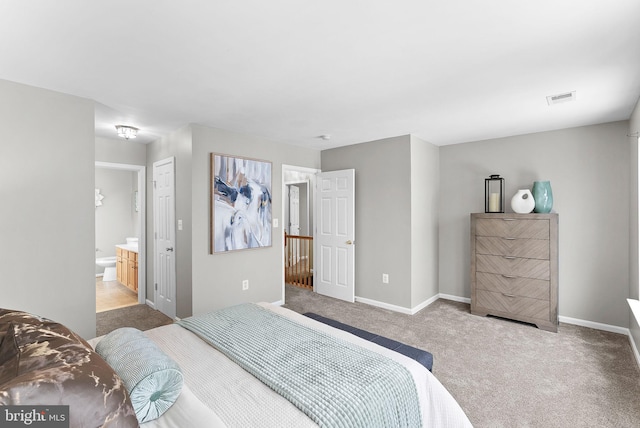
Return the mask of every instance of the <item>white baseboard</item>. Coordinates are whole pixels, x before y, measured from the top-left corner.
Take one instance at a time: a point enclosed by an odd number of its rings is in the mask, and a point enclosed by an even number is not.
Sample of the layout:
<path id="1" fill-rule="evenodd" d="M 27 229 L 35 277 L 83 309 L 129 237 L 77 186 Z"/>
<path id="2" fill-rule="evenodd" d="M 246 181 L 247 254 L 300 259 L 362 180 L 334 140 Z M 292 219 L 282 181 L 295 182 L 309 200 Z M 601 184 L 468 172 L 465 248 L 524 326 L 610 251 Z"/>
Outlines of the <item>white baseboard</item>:
<path id="1" fill-rule="evenodd" d="M 382 302 L 366 298 L 356 296 L 355 301 L 390 310 L 392 311 L 410 315 L 414 315 L 414 314 L 428 306 L 437 300 L 439 296 L 435 295 L 416 306 L 412 308 L 408 308 Z"/>
<path id="2" fill-rule="evenodd" d="M 147 299 L 146 301 L 146 305 L 147 305 L 153 309 L 155 309 L 155 306 L 153 302 Z"/>
<path id="3" fill-rule="evenodd" d="M 282 300 L 277 300 L 279 301 L 272 302 L 272 304 L 278 306 L 282 306 L 284 305 L 284 301 Z"/>
<path id="4" fill-rule="evenodd" d="M 382 302 L 366 298 L 356 296 L 354 301 L 367 304 L 400 313 L 407 314 L 412 314 L 410 309 L 403 307 Z"/>
<path id="5" fill-rule="evenodd" d="M 629 329 L 628 334 L 629 340 L 638 366 L 640 367 L 640 354 L 630 330 Z"/>
<path id="6" fill-rule="evenodd" d="M 600 323 L 584 320 L 572 318 L 564 316 L 559 316 L 559 321 L 562 323 L 571 324 L 590 328 L 594 329 L 627 335 L 629 334 L 629 329 L 622 327 L 616 326 Z"/>
<path id="7" fill-rule="evenodd" d="M 459 302 L 469 304 L 471 303 L 471 299 L 469 298 L 462 297 L 440 293 L 438 296 L 443 299 Z"/>

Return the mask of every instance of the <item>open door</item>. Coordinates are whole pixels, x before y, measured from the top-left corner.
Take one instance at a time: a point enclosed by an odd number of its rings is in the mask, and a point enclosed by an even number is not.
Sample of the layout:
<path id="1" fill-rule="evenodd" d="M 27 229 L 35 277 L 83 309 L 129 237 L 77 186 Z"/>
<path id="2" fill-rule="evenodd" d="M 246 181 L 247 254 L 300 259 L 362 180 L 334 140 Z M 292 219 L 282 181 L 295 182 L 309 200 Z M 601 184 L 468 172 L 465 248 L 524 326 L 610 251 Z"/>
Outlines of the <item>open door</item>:
<path id="1" fill-rule="evenodd" d="M 355 189 L 355 169 L 318 173 L 316 181 L 316 221 L 317 226 L 315 238 L 314 288 L 317 293 L 347 301 L 354 302 L 355 291 Z"/>
<path id="2" fill-rule="evenodd" d="M 289 235 L 300 235 L 300 214 L 299 187 L 293 185 L 289 185 Z"/>
<path id="3" fill-rule="evenodd" d="M 154 249 L 154 298 L 155 308 L 174 319 L 176 315 L 176 268 L 175 245 L 175 178 L 174 159 L 170 158 L 153 163 L 153 176 L 154 240 L 155 244 Z"/>

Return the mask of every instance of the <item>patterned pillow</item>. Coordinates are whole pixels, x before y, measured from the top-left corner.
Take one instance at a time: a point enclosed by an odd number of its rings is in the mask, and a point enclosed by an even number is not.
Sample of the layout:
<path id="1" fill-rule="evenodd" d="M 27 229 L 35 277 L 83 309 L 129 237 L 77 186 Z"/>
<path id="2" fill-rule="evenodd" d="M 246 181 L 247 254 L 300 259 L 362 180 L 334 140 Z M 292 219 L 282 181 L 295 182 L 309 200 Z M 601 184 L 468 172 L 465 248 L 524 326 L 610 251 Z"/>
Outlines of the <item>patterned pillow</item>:
<path id="1" fill-rule="evenodd" d="M 0 329 L 6 332 L 1 344 L 0 354 L 8 362 L 6 371 L 3 363 L 0 382 L 0 405 L 69 405 L 70 426 L 100 426 L 137 427 L 138 423 L 129 397 L 122 381 L 110 366 L 77 335 L 61 324 L 23 312 L 0 309 Z"/>

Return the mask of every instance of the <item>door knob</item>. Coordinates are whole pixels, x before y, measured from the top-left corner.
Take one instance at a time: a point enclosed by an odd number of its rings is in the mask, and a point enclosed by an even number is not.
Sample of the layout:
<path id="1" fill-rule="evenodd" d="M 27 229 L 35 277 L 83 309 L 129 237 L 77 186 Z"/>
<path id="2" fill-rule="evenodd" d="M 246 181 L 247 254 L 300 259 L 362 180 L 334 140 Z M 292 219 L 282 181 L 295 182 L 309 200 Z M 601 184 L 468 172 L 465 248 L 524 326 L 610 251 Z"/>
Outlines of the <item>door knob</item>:
<path id="1" fill-rule="evenodd" d="M 349 241 L 346 241 L 347 246 L 348 245 L 352 245 L 353 244 L 352 240 L 347 240 Z"/>
<path id="2" fill-rule="evenodd" d="M 173 252 L 174 251 L 173 247 L 168 247 L 170 248 L 166 248 L 166 251 L 170 251 Z"/>

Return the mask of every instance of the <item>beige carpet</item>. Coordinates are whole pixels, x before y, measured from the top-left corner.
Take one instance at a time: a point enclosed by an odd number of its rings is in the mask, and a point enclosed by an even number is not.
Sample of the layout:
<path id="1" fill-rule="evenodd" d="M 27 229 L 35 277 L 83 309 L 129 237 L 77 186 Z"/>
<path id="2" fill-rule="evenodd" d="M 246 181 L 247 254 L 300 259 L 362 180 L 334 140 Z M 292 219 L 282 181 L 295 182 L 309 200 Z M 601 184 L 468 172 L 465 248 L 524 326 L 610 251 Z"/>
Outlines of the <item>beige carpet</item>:
<path id="1" fill-rule="evenodd" d="M 627 336 L 564 324 L 560 325 L 558 333 L 545 332 L 529 325 L 491 317 L 480 317 L 469 314 L 469 305 L 440 299 L 412 317 L 360 303 L 347 303 L 287 285 L 285 306 L 297 312 L 314 312 L 431 352 L 434 357 L 434 374 L 456 399 L 476 427 L 640 427 L 640 370 L 634 356 Z"/>
<path id="2" fill-rule="evenodd" d="M 102 312 L 96 314 L 96 336 L 101 336 L 121 327 L 133 327 L 142 330 L 148 330 L 163 325 L 170 324 L 174 321 L 159 311 L 155 310 L 148 306 L 143 304 L 136 305 Z"/>

